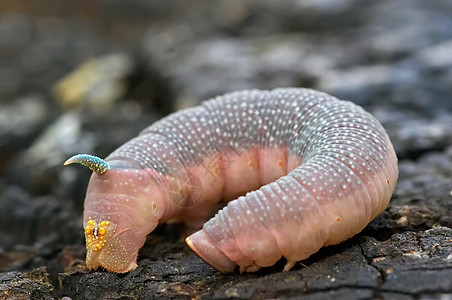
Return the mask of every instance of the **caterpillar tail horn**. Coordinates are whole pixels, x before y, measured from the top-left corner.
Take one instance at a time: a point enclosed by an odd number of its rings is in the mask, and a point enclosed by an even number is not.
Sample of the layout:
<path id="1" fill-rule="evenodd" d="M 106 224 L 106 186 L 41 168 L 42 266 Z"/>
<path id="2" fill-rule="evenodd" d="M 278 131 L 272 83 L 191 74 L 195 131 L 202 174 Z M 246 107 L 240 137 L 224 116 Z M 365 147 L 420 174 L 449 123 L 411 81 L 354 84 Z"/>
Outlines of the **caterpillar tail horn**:
<path id="1" fill-rule="evenodd" d="M 78 163 L 85 166 L 89 168 L 94 172 L 100 175 L 100 174 L 104 174 L 106 171 L 110 169 L 110 167 L 108 163 L 102 159 L 98 157 L 92 155 L 86 154 L 79 154 L 73 156 L 64 162 L 64 165 L 68 165 L 74 163 Z"/>

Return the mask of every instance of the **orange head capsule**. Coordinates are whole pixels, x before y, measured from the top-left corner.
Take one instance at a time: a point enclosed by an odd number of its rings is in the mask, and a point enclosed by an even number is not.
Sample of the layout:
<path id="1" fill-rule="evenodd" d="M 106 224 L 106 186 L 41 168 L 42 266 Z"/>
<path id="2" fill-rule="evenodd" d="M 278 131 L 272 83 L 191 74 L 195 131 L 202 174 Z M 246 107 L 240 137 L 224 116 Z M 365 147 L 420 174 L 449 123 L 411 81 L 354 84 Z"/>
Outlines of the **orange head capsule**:
<path id="1" fill-rule="evenodd" d="M 107 239 L 113 235 L 114 231 L 110 226 L 110 221 L 102 221 L 98 224 L 93 220 L 89 220 L 85 227 L 85 234 L 87 246 L 91 251 L 96 252 L 100 250 L 105 246 Z"/>

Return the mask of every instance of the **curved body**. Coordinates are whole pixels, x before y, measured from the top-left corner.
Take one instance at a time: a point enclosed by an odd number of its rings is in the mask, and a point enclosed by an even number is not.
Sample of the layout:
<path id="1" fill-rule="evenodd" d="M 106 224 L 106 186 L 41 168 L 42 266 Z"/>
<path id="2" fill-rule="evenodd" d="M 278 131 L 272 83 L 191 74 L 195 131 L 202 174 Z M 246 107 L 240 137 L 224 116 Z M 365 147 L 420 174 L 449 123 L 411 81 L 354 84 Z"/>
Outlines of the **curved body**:
<path id="1" fill-rule="evenodd" d="M 367 224 L 387 207 L 398 177 L 397 158 L 386 132 L 377 120 L 358 106 L 323 93 L 307 89 L 284 88 L 270 91 L 252 90 L 232 93 L 206 101 L 202 105 L 175 113 L 153 124 L 106 158 L 110 168 L 105 174 L 93 174 L 89 185 L 85 202 L 84 222 L 87 235 L 87 264 L 89 268 L 104 267 L 113 272 L 126 272 L 136 267 L 137 250 L 144 244 L 145 237 L 160 223 L 172 220 L 182 221 L 194 226 L 200 226 L 211 217 L 218 201 L 231 201 L 205 224 L 202 229 L 186 239 L 187 244 L 204 260 L 220 271 L 231 272 L 238 265 L 242 271 L 255 271 L 262 267 L 272 265 L 283 256 L 288 260 L 285 270 L 289 270 L 295 262 L 307 258 L 323 246 L 336 244 L 360 232 Z"/>

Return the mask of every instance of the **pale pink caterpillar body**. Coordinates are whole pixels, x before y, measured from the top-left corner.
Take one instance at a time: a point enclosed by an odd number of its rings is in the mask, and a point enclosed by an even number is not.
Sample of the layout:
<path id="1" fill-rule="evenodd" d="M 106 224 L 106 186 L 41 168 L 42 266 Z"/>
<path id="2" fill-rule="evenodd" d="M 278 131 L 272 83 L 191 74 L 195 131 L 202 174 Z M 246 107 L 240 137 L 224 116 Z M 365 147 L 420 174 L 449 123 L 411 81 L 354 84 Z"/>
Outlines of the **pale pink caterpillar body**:
<path id="1" fill-rule="evenodd" d="M 175 219 L 199 226 L 210 217 L 219 200 L 232 200 L 198 231 L 185 239 L 190 248 L 209 264 L 224 273 L 231 272 L 238 265 L 242 271 L 255 271 L 262 267 L 271 266 L 283 256 L 288 260 L 284 270 L 289 270 L 296 262 L 307 258 L 323 246 L 337 244 L 361 231 L 367 224 L 387 207 L 398 177 L 397 158 L 391 143 L 384 129 L 376 119 L 357 105 L 314 90 L 295 88 L 283 88 L 270 91 L 251 90 L 232 93 L 206 101 L 202 105 L 174 113 L 148 127 L 137 136 L 116 150 L 104 160 L 79 154 L 66 163 L 80 162 L 91 167 L 95 172 L 90 180 L 85 201 L 84 221 L 87 245 L 87 266 L 92 269 L 102 266 L 108 270 L 121 273 L 135 269 L 138 250 L 143 246 L 146 236 L 160 223 Z"/>

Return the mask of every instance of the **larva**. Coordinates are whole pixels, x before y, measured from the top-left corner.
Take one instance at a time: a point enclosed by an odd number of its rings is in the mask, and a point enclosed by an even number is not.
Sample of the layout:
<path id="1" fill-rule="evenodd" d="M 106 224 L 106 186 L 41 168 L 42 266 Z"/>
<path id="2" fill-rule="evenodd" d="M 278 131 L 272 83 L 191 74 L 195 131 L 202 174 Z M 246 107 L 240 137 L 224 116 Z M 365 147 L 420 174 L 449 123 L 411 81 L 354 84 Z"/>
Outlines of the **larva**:
<path id="1" fill-rule="evenodd" d="M 208 263 L 221 272 L 232 272 L 238 264 L 241 271 L 255 271 L 262 267 L 271 266 L 283 256 L 288 260 L 284 270 L 289 270 L 296 262 L 307 258 L 323 246 L 336 244 L 360 232 L 367 224 L 387 207 L 398 177 L 397 158 L 392 145 L 384 129 L 376 119 L 357 105 L 314 90 L 295 88 L 282 88 L 269 91 L 251 90 L 231 93 L 206 101 L 202 105 L 174 113 L 148 127 L 137 136 L 117 149 L 104 160 L 88 155 L 75 155 L 64 164 L 76 162 L 86 165 L 94 171 L 89 184 L 85 201 L 84 224 L 87 247 L 87 266 L 93 270 L 101 266 L 113 272 L 123 273 L 135 269 L 138 251 L 144 244 L 146 236 L 159 224 L 174 219 L 199 226 L 209 218 L 219 200 L 232 200 L 199 230 L 185 239 L 188 246 Z"/>

